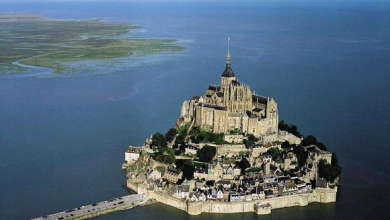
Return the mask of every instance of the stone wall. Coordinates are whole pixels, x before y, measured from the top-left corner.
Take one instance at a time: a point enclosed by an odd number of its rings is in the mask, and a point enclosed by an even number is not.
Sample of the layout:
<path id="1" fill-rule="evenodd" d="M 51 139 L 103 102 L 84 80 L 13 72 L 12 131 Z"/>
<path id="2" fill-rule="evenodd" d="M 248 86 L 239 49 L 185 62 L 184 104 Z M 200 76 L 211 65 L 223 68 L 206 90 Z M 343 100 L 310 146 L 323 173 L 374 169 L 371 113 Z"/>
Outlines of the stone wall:
<path id="1" fill-rule="evenodd" d="M 239 155 L 240 151 L 241 152 L 245 153 L 249 151 L 248 150 L 245 146 L 246 145 L 241 144 L 231 145 L 225 144 L 227 145 L 220 145 L 216 146 L 217 150 L 217 156 L 225 155 L 226 154 Z"/>
<path id="2" fill-rule="evenodd" d="M 186 211 L 191 215 L 198 215 L 203 212 L 214 213 L 231 213 L 254 212 L 258 214 L 270 214 L 272 209 L 282 208 L 296 206 L 306 206 L 312 202 L 316 202 L 327 203 L 336 201 L 337 188 L 332 189 L 328 188 L 325 189 L 319 188 L 310 193 L 279 197 L 264 200 L 260 200 L 237 202 L 189 202 L 169 196 L 149 191 L 149 197 L 155 199 L 159 202 Z M 259 209 L 255 204 L 261 204 L 260 207 L 267 207 Z"/>

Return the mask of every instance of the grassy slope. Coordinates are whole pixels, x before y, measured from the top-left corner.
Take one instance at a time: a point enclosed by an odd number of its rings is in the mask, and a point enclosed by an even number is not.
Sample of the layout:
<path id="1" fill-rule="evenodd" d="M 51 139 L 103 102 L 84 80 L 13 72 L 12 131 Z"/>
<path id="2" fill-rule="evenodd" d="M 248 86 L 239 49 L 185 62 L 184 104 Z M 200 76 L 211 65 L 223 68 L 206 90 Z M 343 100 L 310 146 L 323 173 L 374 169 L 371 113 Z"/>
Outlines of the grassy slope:
<path id="1" fill-rule="evenodd" d="M 105 22 L 98 20 L 63 20 L 46 18 L 36 14 L 0 14 L 0 71 L 13 69 L 17 70 L 17 67 L 11 64 L 13 61 L 22 60 L 21 63 L 29 65 L 54 68 L 57 72 L 61 72 L 67 68 L 61 62 L 71 62 L 85 60 L 94 60 L 114 58 L 136 55 L 144 55 L 162 52 L 178 51 L 184 49 L 176 44 L 176 40 L 154 39 L 148 39 L 120 36 L 139 27 L 120 22 Z"/>

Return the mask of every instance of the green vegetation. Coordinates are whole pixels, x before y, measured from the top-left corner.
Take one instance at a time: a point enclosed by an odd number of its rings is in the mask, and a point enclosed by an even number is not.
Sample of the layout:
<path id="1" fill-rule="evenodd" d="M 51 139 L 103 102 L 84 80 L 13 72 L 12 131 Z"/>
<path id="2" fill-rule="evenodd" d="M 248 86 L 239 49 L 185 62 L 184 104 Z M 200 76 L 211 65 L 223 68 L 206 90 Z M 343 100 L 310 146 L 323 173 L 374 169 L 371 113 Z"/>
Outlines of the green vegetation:
<path id="1" fill-rule="evenodd" d="M 178 133 L 178 137 L 177 135 L 175 142 L 175 145 L 181 145 L 185 144 L 185 140 L 187 136 L 187 125 L 185 124 L 181 126 L 180 127 L 177 132 Z"/>
<path id="2" fill-rule="evenodd" d="M 257 138 L 252 134 L 248 136 L 248 139 L 244 139 L 243 142 L 245 145 L 248 150 L 251 146 L 252 145 L 258 141 L 259 139 Z"/>
<path id="3" fill-rule="evenodd" d="M 206 185 L 211 187 L 214 186 L 215 182 L 215 180 L 208 180 L 207 182 L 206 180 Z"/>
<path id="4" fill-rule="evenodd" d="M 291 144 L 287 141 L 285 141 L 281 143 L 281 147 L 282 149 L 286 149 L 286 150 L 290 149 L 294 147 L 294 145 L 289 145 Z"/>
<path id="5" fill-rule="evenodd" d="M 263 169 L 260 167 L 254 167 L 256 168 L 251 168 L 246 170 L 246 173 L 252 173 L 250 172 L 256 173 L 261 171 Z"/>
<path id="6" fill-rule="evenodd" d="M 305 151 L 303 147 L 299 145 L 293 148 L 293 153 L 296 154 L 298 162 L 298 166 L 301 167 L 305 165 L 306 163 L 306 158 L 307 156 Z"/>
<path id="7" fill-rule="evenodd" d="M 152 146 L 156 146 L 160 148 L 166 148 L 167 146 L 167 142 L 164 135 L 159 132 L 155 133 L 152 137 Z"/>
<path id="8" fill-rule="evenodd" d="M 326 151 L 327 151 L 327 150 L 326 146 L 322 143 L 317 141 L 317 140 L 314 136 L 310 135 L 306 137 L 302 140 L 302 143 L 301 141 L 302 146 L 316 145 L 319 149 Z"/>
<path id="9" fill-rule="evenodd" d="M 180 51 L 184 48 L 177 45 L 175 40 L 155 39 L 150 39 L 122 36 L 125 34 L 139 27 L 122 22 L 105 22 L 98 20 L 66 20 L 47 18 L 37 14 L 25 14 L 3 13 L 0 17 L 0 73 L 8 72 L 7 73 L 20 71 L 21 67 L 12 64 L 12 62 L 20 60 L 20 63 L 35 66 L 54 68 L 57 73 L 63 72 L 69 68 L 64 63 L 88 60 L 97 60 L 124 57 L 136 55 L 145 55 L 166 52 Z"/>
<path id="10" fill-rule="evenodd" d="M 200 148 L 197 152 L 197 155 L 199 159 L 199 161 L 206 162 L 210 162 L 216 154 L 216 148 L 212 146 L 205 145 L 201 150 Z"/>
<path id="11" fill-rule="evenodd" d="M 183 171 L 183 176 L 182 180 L 186 179 L 189 180 L 194 178 L 194 164 L 191 160 L 187 160 L 179 159 L 175 161 L 176 169 Z"/>
<path id="12" fill-rule="evenodd" d="M 175 128 L 171 128 L 165 135 L 166 141 L 168 142 L 172 142 L 175 137 L 177 133 L 177 130 Z"/>
<path id="13" fill-rule="evenodd" d="M 274 147 L 271 148 L 267 150 L 269 151 L 266 152 L 270 153 L 271 157 L 272 155 L 272 160 L 277 161 L 277 162 L 281 160 L 282 156 L 282 152 L 278 149 L 280 148 Z"/>
<path id="14" fill-rule="evenodd" d="M 246 169 L 250 167 L 250 164 L 248 160 L 244 157 L 243 156 L 240 162 L 239 161 L 239 166 L 241 169 L 241 174 L 244 175 L 245 175 Z"/>
<path id="15" fill-rule="evenodd" d="M 189 180 L 193 179 L 194 177 L 194 167 L 192 163 L 185 163 L 183 169 L 182 168 L 183 174 L 183 178 Z"/>
<path id="16" fill-rule="evenodd" d="M 223 144 L 224 141 L 223 140 L 224 135 L 223 133 L 217 134 L 211 132 L 203 131 L 205 130 L 200 130 L 199 127 L 195 127 L 191 130 L 190 134 L 190 138 L 193 143 L 212 143 L 219 144 L 217 145 Z"/>
<path id="17" fill-rule="evenodd" d="M 340 176 L 341 172 L 342 172 L 342 168 L 338 165 L 338 161 L 337 157 L 335 153 L 333 153 L 332 156 L 332 160 L 331 164 L 327 164 L 324 160 L 321 160 L 318 165 L 318 170 L 319 176 L 325 179 L 329 182 L 334 182 L 335 179 Z"/>
<path id="18" fill-rule="evenodd" d="M 293 125 L 290 125 L 284 122 L 284 120 L 281 120 L 278 125 L 278 128 L 281 130 L 286 131 L 298 137 L 302 137 L 302 134 L 298 132 L 298 130 L 297 126 Z"/>
<path id="19" fill-rule="evenodd" d="M 162 176 L 164 176 L 165 172 L 165 167 L 161 166 L 157 166 L 159 167 L 156 167 L 157 171 L 161 173 Z"/>
<path id="20" fill-rule="evenodd" d="M 167 155 L 162 153 L 163 152 L 156 152 L 155 154 L 154 152 L 153 159 L 155 160 L 163 163 L 170 164 L 174 163 L 176 159 L 175 158 L 174 153 L 172 152 Z"/>
<path id="21" fill-rule="evenodd" d="M 230 134 L 234 135 L 238 135 L 242 134 L 241 130 L 237 128 L 235 128 L 235 129 L 230 131 Z"/>
<path id="22" fill-rule="evenodd" d="M 149 166 L 150 164 L 150 156 L 147 154 L 141 154 L 139 159 L 128 168 L 129 171 L 136 172 L 138 176 L 138 174 L 146 172 L 146 170 L 150 168 Z"/>

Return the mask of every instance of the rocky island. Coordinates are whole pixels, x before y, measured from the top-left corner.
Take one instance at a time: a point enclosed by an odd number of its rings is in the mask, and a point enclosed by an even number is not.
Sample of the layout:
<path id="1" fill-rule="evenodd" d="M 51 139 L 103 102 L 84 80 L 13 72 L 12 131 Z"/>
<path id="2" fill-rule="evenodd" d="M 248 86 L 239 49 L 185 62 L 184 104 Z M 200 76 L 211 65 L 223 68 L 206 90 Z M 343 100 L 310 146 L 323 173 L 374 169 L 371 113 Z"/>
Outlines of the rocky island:
<path id="1" fill-rule="evenodd" d="M 297 127 L 279 120 L 278 106 L 276 101 L 272 98 L 259 95 L 250 90 L 250 86 L 237 80 L 231 66 L 229 49 L 228 49 L 226 65 L 221 76 L 220 85 L 210 85 L 203 96 L 195 96 L 183 102 L 180 115 L 175 126 L 164 135 L 158 132 L 147 139 L 141 147 L 130 146 L 125 153 L 125 161 L 122 167 L 127 172 L 127 186 L 139 194 L 144 194 L 157 201 L 185 211 L 192 215 L 197 215 L 203 212 L 220 213 L 255 212 L 260 215 L 271 213 L 272 209 L 294 206 L 305 206 L 313 202 L 328 203 L 336 201 L 337 188 L 341 171 L 336 154 L 328 151 L 325 145 L 311 135 L 305 136 L 299 133 Z"/>

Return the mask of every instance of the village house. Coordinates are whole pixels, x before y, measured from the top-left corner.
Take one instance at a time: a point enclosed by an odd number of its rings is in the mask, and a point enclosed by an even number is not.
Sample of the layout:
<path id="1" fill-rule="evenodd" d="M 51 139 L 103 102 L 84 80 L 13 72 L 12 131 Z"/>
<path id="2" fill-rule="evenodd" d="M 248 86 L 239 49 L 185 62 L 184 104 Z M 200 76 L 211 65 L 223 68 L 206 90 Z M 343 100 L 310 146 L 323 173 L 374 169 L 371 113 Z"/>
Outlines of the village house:
<path id="1" fill-rule="evenodd" d="M 195 167 L 194 170 L 194 178 L 197 179 L 204 179 L 204 180 L 208 179 L 208 169 L 200 167 Z"/>
<path id="2" fill-rule="evenodd" d="M 266 152 L 267 152 L 268 148 L 267 150 L 263 144 L 252 144 L 250 148 L 251 156 L 255 158 L 259 157 L 260 155 Z"/>
<path id="3" fill-rule="evenodd" d="M 185 150 L 185 154 L 194 155 L 196 155 L 199 148 L 195 146 L 191 145 L 186 145 Z"/>
<path id="4" fill-rule="evenodd" d="M 125 161 L 128 163 L 132 163 L 139 159 L 140 153 L 140 147 L 137 147 L 129 146 L 125 152 Z"/>
<path id="5" fill-rule="evenodd" d="M 276 180 L 276 176 L 272 174 L 267 174 L 263 176 L 263 181 L 264 183 L 268 183 L 275 182 Z"/>
<path id="6" fill-rule="evenodd" d="M 182 179 L 183 173 L 182 171 L 172 170 L 174 169 L 167 168 L 165 173 L 164 178 L 166 178 L 169 182 L 173 183 L 177 183 L 178 181 L 178 180 Z"/>
<path id="7" fill-rule="evenodd" d="M 160 179 L 162 177 L 160 172 L 156 169 L 151 169 L 153 170 L 149 170 L 146 174 L 146 178 L 148 179 L 150 178 L 156 180 L 156 179 Z"/>
<path id="8" fill-rule="evenodd" d="M 292 182 L 288 182 L 283 184 L 281 183 L 279 183 L 278 186 L 279 195 L 283 195 L 283 196 L 296 194 L 298 193 L 298 189 L 295 183 Z"/>
<path id="9" fill-rule="evenodd" d="M 238 192 L 234 191 L 231 191 L 229 195 L 229 202 L 237 202 L 244 201 L 245 199 L 245 194 L 243 193 Z"/>

